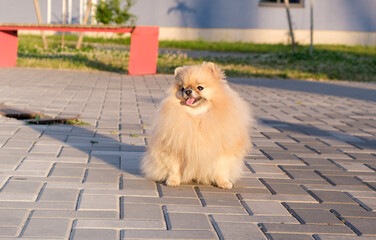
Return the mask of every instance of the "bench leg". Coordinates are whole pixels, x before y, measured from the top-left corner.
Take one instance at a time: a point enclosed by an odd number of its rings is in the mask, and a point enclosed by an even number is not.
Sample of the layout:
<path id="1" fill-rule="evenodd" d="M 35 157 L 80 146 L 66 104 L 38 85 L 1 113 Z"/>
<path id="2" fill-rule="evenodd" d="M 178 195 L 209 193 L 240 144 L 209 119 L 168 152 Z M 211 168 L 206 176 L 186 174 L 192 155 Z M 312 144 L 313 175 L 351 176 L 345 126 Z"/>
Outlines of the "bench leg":
<path id="1" fill-rule="evenodd" d="M 129 63 L 129 68 L 128 66 L 129 75 L 134 75 L 155 74 L 157 68 L 158 46 L 158 41 L 159 27 L 135 27 L 131 35 L 131 41 Z"/>
<path id="2" fill-rule="evenodd" d="M 15 67 L 16 65 L 17 58 L 18 40 L 18 36 L 17 31 L 0 31 L 0 67 Z"/>

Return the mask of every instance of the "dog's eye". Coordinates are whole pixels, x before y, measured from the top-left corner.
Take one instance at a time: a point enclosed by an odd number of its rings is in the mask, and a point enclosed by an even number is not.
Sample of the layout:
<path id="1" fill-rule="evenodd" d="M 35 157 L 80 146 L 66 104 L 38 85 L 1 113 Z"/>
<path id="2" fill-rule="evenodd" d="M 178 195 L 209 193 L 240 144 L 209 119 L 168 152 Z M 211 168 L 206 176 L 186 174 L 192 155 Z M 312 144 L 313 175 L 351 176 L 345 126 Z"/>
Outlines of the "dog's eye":
<path id="1" fill-rule="evenodd" d="M 181 87 L 181 91 L 183 92 L 184 91 L 184 87 Z"/>
<path id="2" fill-rule="evenodd" d="M 200 91 L 202 91 L 204 88 L 205 87 L 199 86 L 196 88 Z"/>

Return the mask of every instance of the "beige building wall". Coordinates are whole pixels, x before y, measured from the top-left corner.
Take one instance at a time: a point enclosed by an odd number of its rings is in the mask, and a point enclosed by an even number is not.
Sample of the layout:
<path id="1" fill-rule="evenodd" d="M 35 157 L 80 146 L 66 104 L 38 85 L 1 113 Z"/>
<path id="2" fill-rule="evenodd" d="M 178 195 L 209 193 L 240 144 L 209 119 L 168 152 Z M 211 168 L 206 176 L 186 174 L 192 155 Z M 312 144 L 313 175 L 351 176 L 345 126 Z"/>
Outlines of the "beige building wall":
<path id="1" fill-rule="evenodd" d="M 215 41 L 238 42 L 264 43 L 275 44 L 281 43 L 286 44 L 290 43 L 289 30 L 253 29 L 224 29 L 214 28 L 216 29 L 190 28 L 160 27 L 159 40 L 198 40 Z M 376 32 L 335 31 L 318 31 L 314 31 L 314 44 L 330 44 L 353 45 L 376 46 Z M 310 32 L 307 30 L 295 30 L 294 32 L 296 40 L 300 44 L 310 44 Z M 86 32 L 85 36 L 113 38 L 124 37 L 130 36 L 128 34 L 122 35 L 111 33 L 94 33 Z M 40 34 L 36 31 L 20 31 L 20 34 Z M 48 31 L 47 35 L 57 34 L 56 32 Z"/>
<path id="2" fill-rule="evenodd" d="M 159 39 L 162 40 L 200 40 L 198 39 L 209 41 L 244 42 L 261 43 L 272 43 L 270 44 L 283 43 L 285 44 L 290 42 L 289 30 L 253 29 L 218 29 L 182 28 L 161 27 Z M 376 32 L 362 32 L 340 31 L 314 31 L 314 44 L 333 44 L 356 45 L 376 46 Z M 294 33 L 297 42 L 301 44 L 310 44 L 310 32 L 307 30 L 295 30 Z"/>

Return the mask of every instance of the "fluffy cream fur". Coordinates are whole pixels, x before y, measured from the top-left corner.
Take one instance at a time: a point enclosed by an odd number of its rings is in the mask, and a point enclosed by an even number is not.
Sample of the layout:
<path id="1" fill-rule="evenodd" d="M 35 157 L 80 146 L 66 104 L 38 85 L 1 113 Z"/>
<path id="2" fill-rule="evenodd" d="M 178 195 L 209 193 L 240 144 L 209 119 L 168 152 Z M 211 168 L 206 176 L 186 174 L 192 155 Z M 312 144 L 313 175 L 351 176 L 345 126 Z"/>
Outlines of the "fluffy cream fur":
<path id="1" fill-rule="evenodd" d="M 223 72 L 213 63 L 204 63 L 200 65 L 185 67 L 180 67 L 175 70 L 175 81 L 169 92 L 169 96 L 161 103 L 149 142 L 149 147 L 143 158 L 141 166 L 144 174 L 149 178 L 156 181 L 165 181 L 168 186 L 176 186 L 183 182 L 196 181 L 205 184 L 214 184 L 221 188 L 230 189 L 241 176 L 244 156 L 250 148 L 249 125 L 251 121 L 251 115 L 248 105 L 228 85 Z M 187 100 L 190 96 L 197 99 L 197 103 L 191 105 Z M 192 94 L 187 96 L 183 89 L 192 89 Z"/>

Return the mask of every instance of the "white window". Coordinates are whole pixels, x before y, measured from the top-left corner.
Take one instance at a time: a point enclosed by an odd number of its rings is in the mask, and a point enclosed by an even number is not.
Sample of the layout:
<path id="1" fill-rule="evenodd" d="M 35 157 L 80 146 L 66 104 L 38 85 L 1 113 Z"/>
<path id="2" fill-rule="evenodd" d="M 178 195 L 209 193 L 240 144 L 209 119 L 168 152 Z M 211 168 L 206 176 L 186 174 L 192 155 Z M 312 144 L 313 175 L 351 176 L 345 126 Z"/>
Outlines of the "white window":
<path id="1" fill-rule="evenodd" d="M 259 3 L 260 6 L 277 6 L 284 7 L 284 0 L 260 0 Z M 289 0 L 290 6 L 293 7 L 303 7 L 303 0 Z"/>

